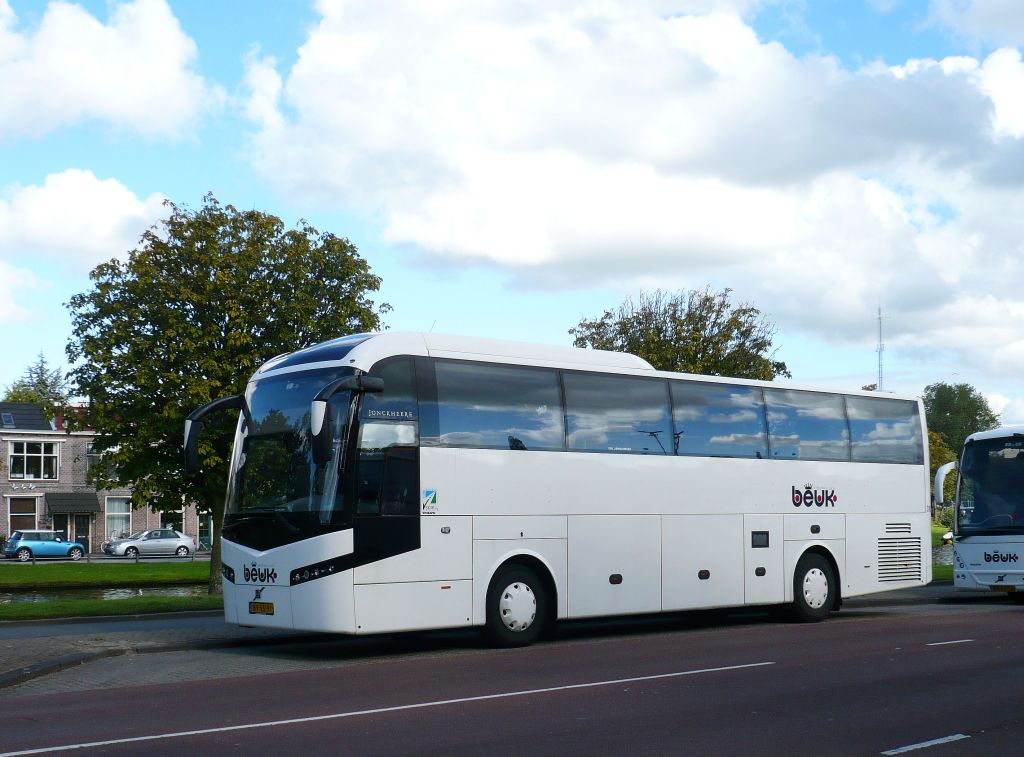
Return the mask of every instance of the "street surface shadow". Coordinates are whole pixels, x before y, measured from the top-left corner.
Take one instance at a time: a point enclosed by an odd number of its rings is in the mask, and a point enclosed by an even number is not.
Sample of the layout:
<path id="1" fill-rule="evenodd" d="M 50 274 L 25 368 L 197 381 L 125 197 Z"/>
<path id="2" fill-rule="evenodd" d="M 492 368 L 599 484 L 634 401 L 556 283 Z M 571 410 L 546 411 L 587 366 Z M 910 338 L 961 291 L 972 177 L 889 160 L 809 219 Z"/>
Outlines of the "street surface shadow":
<path id="1" fill-rule="evenodd" d="M 479 628 L 448 630 L 408 632 L 359 637 L 331 634 L 307 635 L 295 640 L 284 640 L 271 644 L 253 644 L 221 650 L 230 653 L 287 659 L 359 663 L 377 658 L 430 654 L 474 653 L 491 650 Z M 780 622 L 769 607 L 703 610 L 649 615 L 567 621 L 561 621 L 539 644 L 593 640 L 611 637 L 631 637 L 672 632 L 683 632 Z"/>

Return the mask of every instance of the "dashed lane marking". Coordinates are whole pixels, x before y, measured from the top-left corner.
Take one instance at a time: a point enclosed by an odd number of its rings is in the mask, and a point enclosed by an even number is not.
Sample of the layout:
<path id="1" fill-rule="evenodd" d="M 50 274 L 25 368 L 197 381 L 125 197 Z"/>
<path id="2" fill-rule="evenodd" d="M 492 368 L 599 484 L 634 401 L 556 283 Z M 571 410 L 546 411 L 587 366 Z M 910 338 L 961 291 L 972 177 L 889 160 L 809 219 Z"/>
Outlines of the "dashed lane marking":
<path id="1" fill-rule="evenodd" d="M 950 645 L 957 644 L 970 643 L 976 641 L 973 639 L 962 639 L 958 640 L 946 641 L 940 642 L 936 642 L 925 644 L 925 646 L 933 646 Z"/>

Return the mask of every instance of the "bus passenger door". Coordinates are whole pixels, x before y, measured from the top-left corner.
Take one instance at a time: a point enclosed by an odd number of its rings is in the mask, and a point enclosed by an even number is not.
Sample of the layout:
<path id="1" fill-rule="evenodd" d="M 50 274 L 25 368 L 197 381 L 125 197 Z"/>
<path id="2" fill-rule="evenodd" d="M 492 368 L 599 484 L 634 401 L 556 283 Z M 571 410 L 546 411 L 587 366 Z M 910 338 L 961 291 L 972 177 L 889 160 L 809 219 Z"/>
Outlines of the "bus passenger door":
<path id="1" fill-rule="evenodd" d="M 744 515 L 744 603 L 749 605 L 782 603 L 785 598 L 785 584 L 786 578 L 783 573 L 784 540 L 783 527 L 783 515 Z"/>
<path id="2" fill-rule="evenodd" d="M 354 593 L 357 634 L 470 625 L 471 621 L 472 583 L 472 525 L 470 517 L 420 516 L 419 475 L 419 449 L 416 442 L 416 428 L 413 422 L 365 421 L 360 425 L 355 471 L 356 495 L 354 542 L 357 564 L 354 574 Z"/>

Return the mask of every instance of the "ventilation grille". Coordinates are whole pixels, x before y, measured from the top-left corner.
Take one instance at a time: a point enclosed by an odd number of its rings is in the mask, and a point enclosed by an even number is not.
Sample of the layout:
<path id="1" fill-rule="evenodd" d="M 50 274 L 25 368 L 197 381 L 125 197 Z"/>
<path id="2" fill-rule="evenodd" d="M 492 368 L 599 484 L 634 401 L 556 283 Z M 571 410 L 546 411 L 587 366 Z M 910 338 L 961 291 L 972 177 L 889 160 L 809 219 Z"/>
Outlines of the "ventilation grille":
<path id="1" fill-rule="evenodd" d="M 909 522 L 905 523 L 887 523 L 885 530 L 886 534 L 910 534 L 912 530 Z"/>
<path id="2" fill-rule="evenodd" d="M 918 581 L 922 579 L 922 559 L 921 537 L 889 538 L 883 537 L 878 539 L 878 581 L 885 582 Z"/>

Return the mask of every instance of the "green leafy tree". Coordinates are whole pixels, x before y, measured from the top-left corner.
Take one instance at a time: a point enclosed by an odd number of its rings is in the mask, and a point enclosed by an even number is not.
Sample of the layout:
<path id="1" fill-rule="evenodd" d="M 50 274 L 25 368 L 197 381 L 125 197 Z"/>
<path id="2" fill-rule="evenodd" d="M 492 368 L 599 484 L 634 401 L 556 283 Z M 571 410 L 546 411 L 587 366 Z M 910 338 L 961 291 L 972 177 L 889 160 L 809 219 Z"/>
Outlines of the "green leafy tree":
<path id="1" fill-rule="evenodd" d="M 925 387 L 922 398 L 925 406 L 928 429 L 939 434 L 949 449 L 959 451 L 968 435 L 975 432 L 996 428 L 999 424 L 999 417 L 991 409 L 983 395 L 971 385 L 965 383 L 953 384 L 938 382 Z"/>
<path id="2" fill-rule="evenodd" d="M 938 468 L 947 463 L 957 461 L 957 453 L 950 448 L 939 434 L 931 430 L 928 432 L 930 468 L 930 481 L 933 482 Z M 947 475 L 943 488 L 943 500 L 950 504 L 955 496 L 956 475 Z"/>
<path id="3" fill-rule="evenodd" d="M 67 406 L 69 397 L 69 388 L 67 380 L 59 368 L 51 368 L 41 352 L 36 362 L 28 367 L 22 376 L 6 388 L 2 401 L 15 402 L 28 402 L 41 404 L 48 420 L 52 420 L 56 414 Z"/>
<path id="4" fill-rule="evenodd" d="M 304 222 L 288 230 L 278 217 L 254 210 L 240 211 L 207 195 L 196 211 L 167 202 L 169 216 L 144 233 L 125 261 L 110 260 L 91 271 L 92 289 L 70 299 L 73 331 L 66 350 L 79 393 L 90 401 L 79 423 L 98 431 L 97 449 L 105 454 L 92 475 L 98 484 L 131 486 L 133 506 L 177 511 L 187 501 L 214 516 L 210 593 L 221 591 L 219 534 L 222 521 L 228 457 L 237 413 L 210 417 L 199 445 L 202 473 L 185 476 L 183 461 L 183 420 L 188 413 L 211 399 L 242 392 L 250 375 L 268 358 L 344 334 L 377 330 L 387 305 L 376 306 L 367 296 L 381 284 L 349 240 L 318 231 Z"/>
<path id="5" fill-rule="evenodd" d="M 750 304 L 733 305 L 730 301 L 730 289 L 714 293 L 706 286 L 703 290 L 641 292 L 636 301 L 628 298 L 616 311 L 606 310 L 600 318 L 583 320 L 568 332 L 574 337 L 574 346 L 627 352 L 640 356 L 660 370 L 771 380 L 778 376 L 791 376 L 785 363 L 774 359 L 773 342 L 777 328 Z"/>

